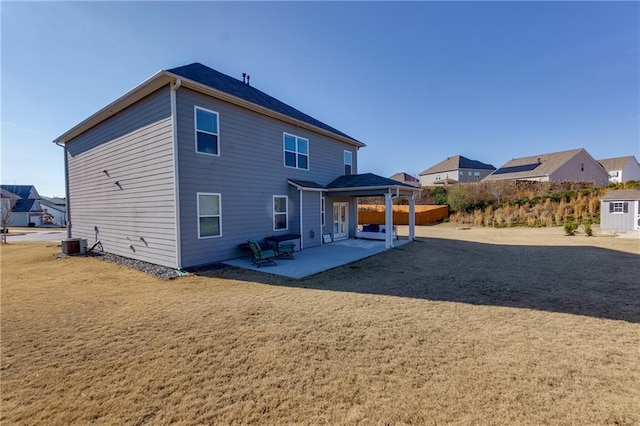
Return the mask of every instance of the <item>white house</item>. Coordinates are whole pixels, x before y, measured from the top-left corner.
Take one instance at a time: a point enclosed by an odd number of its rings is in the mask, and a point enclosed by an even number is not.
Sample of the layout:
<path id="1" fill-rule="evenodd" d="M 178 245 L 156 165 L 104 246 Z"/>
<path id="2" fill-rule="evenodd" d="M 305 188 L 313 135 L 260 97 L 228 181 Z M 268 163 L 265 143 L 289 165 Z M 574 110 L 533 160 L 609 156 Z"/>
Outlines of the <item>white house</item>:
<path id="1" fill-rule="evenodd" d="M 626 157 L 621 157 L 599 160 L 600 164 L 605 168 L 609 175 L 609 182 L 614 183 L 624 183 L 633 180 L 640 180 L 640 165 L 634 156 L 624 156 Z"/>

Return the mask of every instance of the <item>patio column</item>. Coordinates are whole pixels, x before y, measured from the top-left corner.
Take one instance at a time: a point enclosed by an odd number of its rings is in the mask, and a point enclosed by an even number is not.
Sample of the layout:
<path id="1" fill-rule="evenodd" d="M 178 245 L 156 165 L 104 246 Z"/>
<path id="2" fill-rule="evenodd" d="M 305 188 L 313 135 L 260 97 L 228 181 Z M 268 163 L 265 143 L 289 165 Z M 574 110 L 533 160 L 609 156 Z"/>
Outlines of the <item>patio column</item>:
<path id="1" fill-rule="evenodd" d="M 415 193 L 412 192 L 412 193 L 409 199 L 409 233 L 408 240 L 410 241 L 414 241 L 415 239 Z"/>
<path id="2" fill-rule="evenodd" d="M 388 249 L 393 247 L 393 234 L 392 230 L 393 226 L 393 210 L 392 197 L 390 191 L 385 194 L 385 226 L 386 230 L 385 237 L 385 248 Z"/>

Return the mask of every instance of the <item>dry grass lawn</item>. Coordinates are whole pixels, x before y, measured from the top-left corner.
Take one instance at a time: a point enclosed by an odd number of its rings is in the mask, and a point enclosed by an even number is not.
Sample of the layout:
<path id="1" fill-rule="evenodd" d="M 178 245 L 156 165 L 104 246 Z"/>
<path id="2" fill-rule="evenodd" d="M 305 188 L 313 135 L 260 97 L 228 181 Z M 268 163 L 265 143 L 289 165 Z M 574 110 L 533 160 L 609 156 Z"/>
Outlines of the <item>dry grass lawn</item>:
<path id="1" fill-rule="evenodd" d="M 299 281 L 230 268 L 167 282 L 93 258 L 54 258 L 59 249 L 53 243 L 15 243 L 2 247 L 1 346 L 2 424 L 227 424 L 232 423 L 307 424 L 640 424 L 640 241 L 611 238 L 562 237 L 560 228 L 546 229 L 457 231 L 453 226 L 424 227 L 419 241 L 359 262 Z"/>

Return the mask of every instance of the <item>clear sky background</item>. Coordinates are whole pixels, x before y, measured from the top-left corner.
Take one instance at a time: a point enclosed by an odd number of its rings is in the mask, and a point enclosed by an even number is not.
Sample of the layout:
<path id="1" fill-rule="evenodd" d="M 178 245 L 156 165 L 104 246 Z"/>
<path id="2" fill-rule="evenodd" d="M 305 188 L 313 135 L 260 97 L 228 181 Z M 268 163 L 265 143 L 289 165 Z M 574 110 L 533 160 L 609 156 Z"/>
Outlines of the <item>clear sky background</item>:
<path id="1" fill-rule="evenodd" d="M 583 147 L 597 159 L 640 154 L 640 3 L 636 2 L 279 2 L 47 2 L 1 2 L 1 86 L 2 184 L 33 184 L 43 196 L 64 196 L 63 150 L 51 141 L 160 70 L 198 61 L 238 79 L 246 71 L 255 87 L 369 145 L 359 152 L 359 171 L 388 176 L 400 170 L 415 174 L 457 153 L 498 167 L 513 158 Z"/>

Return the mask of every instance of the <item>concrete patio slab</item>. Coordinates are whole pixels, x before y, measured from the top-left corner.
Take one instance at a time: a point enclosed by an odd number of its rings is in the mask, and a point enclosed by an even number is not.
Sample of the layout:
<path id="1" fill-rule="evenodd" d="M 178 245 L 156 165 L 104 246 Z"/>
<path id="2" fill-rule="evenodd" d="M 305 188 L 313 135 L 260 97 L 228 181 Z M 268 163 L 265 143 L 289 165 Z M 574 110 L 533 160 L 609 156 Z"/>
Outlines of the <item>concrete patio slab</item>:
<path id="1" fill-rule="evenodd" d="M 302 250 L 294 253 L 295 259 L 277 259 L 277 266 L 270 266 L 266 265 L 259 268 L 253 265 L 250 257 L 234 259 L 223 262 L 223 264 L 297 279 L 302 278 L 354 262 L 386 251 L 384 241 L 378 241 L 357 239 L 348 239 Z M 395 240 L 393 246 L 398 247 L 407 243 L 409 240 Z"/>

